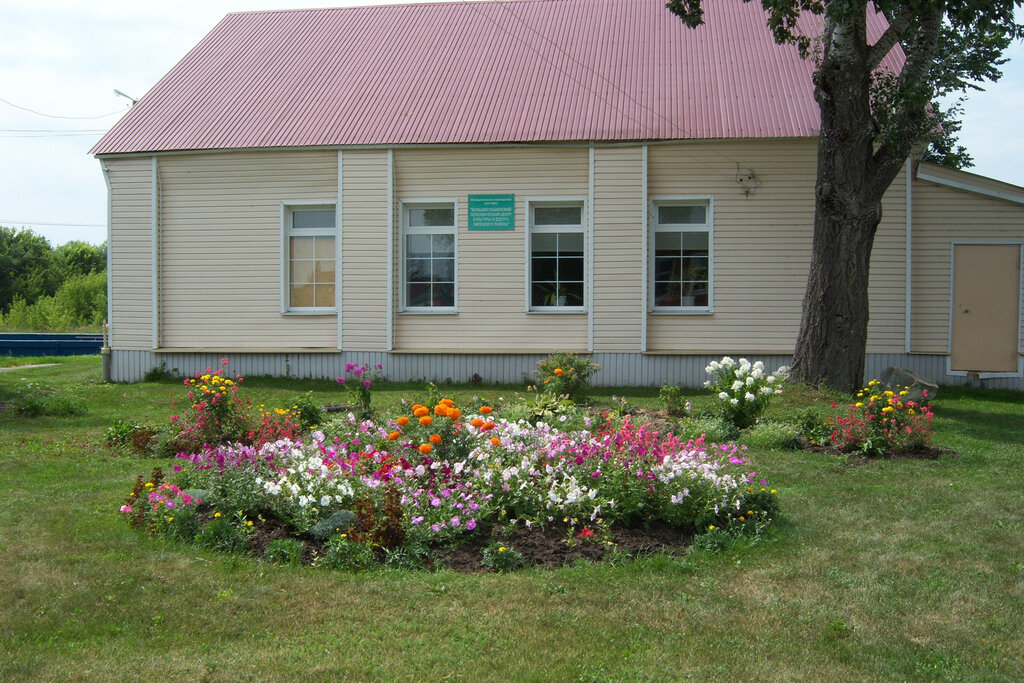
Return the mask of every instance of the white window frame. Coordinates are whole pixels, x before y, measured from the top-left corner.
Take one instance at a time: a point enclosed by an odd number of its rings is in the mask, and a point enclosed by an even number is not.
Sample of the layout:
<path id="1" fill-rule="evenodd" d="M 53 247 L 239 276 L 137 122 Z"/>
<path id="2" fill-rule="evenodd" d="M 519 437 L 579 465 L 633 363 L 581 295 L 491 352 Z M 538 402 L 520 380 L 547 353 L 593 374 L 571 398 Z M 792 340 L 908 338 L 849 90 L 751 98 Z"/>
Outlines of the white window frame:
<path id="1" fill-rule="evenodd" d="M 649 208 L 648 277 L 648 307 L 651 312 L 659 314 L 692 315 L 704 315 L 713 314 L 714 307 L 714 197 L 710 195 L 682 195 L 678 196 L 660 196 L 651 199 Z M 672 306 L 656 305 L 655 293 L 656 261 L 655 241 L 658 232 L 701 233 L 708 233 L 708 302 L 706 306 Z M 658 209 L 664 206 L 704 206 L 706 219 L 703 224 L 660 224 Z"/>
<path id="2" fill-rule="evenodd" d="M 527 227 L 525 245 L 525 312 L 541 314 L 589 313 L 592 295 L 590 264 L 590 248 L 591 232 L 589 223 L 588 204 L 586 197 L 569 196 L 559 197 L 528 198 L 524 201 Z M 532 296 L 532 236 L 537 233 L 564 233 L 576 232 L 583 234 L 584 240 L 583 254 L 584 262 L 583 267 L 584 279 L 583 285 L 584 306 L 533 306 L 531 302 Z M 579 225 L 554 225 L 534 226 L 534 208 L 567 207 L 580 207 L 581 215 Z"/>
<path id="3" fill-rule="evenodd" d="M 399 205 L 400 220 L 399 261 L 400 312 L 404 314 L 443 315 L 457 314 L 459 301 L 459 243 L 458 235 L 459 215 L 459 204 L 457 199 L 443 198 L 439 199 L 400 200 Z M 407 301 L 407 238 L 411 234 L 449 234 L 453 236 L 454 250 L 454 306 L 410 306 Z M 426 208 L 443 208 L 449 206 L 453 208 L 453 224 L 449 226 L 409 226 L 409 213 L 411 209 Z"/>
<path id="4" fill-rule="evenodd" d="M 334 201 L 315 201 L 296 200 L 296 201 L 281 201 L 281 314 L 286 315 L 337 315 L 339 290 L 341 277 L 341 260 L 340 256 L 341 242 L 339 225 L 338 204 Z M 307 236 L 333 237 L 335 246 L 335 301 L 333 306 L 305 307 L 291 307 L 290 302 L 290 237 L 305 237 Z M 296 230 L 292 228 L 292 215 L 295 210 L 324 210 L 332 207 L 335 212 L 334 226 L 327 228 L 308 228 Z"/>

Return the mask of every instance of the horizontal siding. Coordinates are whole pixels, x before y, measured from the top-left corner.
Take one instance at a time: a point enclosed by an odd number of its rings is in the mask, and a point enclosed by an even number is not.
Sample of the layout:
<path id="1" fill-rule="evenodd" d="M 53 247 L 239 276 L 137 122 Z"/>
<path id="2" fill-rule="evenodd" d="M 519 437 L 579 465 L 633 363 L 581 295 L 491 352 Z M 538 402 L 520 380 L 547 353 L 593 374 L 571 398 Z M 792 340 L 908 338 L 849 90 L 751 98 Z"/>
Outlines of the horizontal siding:
<path id="1" fill-rule="evenodd" d="M 730 142 L 651 146 L 649 154 L 649 190 L 651 198 L 679 195 L 710 195 L 714 197 L 714 313 L 709 315 L 681 315 L 651 314 L 648 318 L 648 349 L 654 351 L 699 351 L 715 349 L 753 348 L 765 353 L 792 353 L 798 333 L 811 252 L 814 212 L 814 188 L 816 172 L 816 143 L 812 140 Z M 902 351 L 904 344 L 905 199 L 901 179 L 895 180 L 884 201 L 884 215 L 876 237 L 869 284 L 870 310 L 868 350 L 874 352 Z M 737 181 L 737 168 L 753 170 L 760 184 L 748 197 Z"/>
<path id="2" fill-rule="evenodd" d="M 387 152 L 383 150 L 353 151 L 345 150 L 342 155 L 342 221 L 343 243 L 342 285 L 343 299 L 342 312 L 343 348 L 353 350 L 373 350 L 382 351 L 387 349 L 387 257 L 388 202 L 387 187 Z"/>
<path id="3" fill-rule="evenodd" d="M 641 350 L 643 303 L 643 159 L 641 146 L 595 148 L 593 253 L 594 257 L 593 311 L 594 319 L 594 352 L 635 352 Z"/>
<path id="4" fill-rule="evenodd" d="M 432 354 L 365 352 L 326 353 L 157 353 L 147 350 L 116 350 L 112 351 L 112 379 L 122 382 L 140 381 L 148 370 L 163 363 L 168 370 L 187 375 L 209 368 L 220 367 L 220 358 L 229 355 L 228 371 L 246 376 L 272 376 L 331 379 L 343 375 L 345 363 L 373 364 L 381 363 L 387 380 L 407 382 L 466 382 L 476 375 L 486 382 L 523 386 L 524 376 L 532 372 L 543 356 L 538 354 Z M 664 383 L 698 388 L 706 379 L 705 367 L 711 360 L 722 358 L 719 354 L 655 355 L 632 353 L 596 353 L 591 358 L 602 367 L 593 377 L 594 386 L 660 386 Z M 868 353 L 864 382 L 880 376 L 885 367 L 900 366 L 945 385 L 967 384 L 989 388 L 1024 391 L 1024 378 L 1016 377 L 977 380 L 961 376 L 946 375 L 946 358 L 942 356 Z M 771 370 L 790 363 L 789 355 L 738 353 L 752 361 L 761 360 Z M 344 394 L 339 390 L 338 401 L 345 401 Z"/>
<path id="5" fill-rule="evenodd" d="M 153 344 L 152 325 L 152 159 L 148 157 L 106 160 L 110 185 L 111 242 L 109 275 L 111 296 L 110 331 L 112 348 L 125 349 L 151 349 Z"/>
<path id="6" fill-rule="evenodd" d="M 919 180 L 914 182 L 912 192 L 913 228 L 911 352 L 947 354 L 949 350 L 950 334 L 950 302 L 952 242 L 1003 241 L 1024 242 L 1024 206 L 1014 203 Z M 1003 184 L 992 181 L 996 186 L 988 189 L 1003 191 Z M 956 173 L 943 169 L 943 176 L 952 176 Z M 927 170 L 939 175 L 932 166 Z M 971 175 L 971 183 L 977 179 Z M 1020 323 L 1024 326 L 1024 314 Z"/>
<path id="7" fill-rule="evenodd" d="M 161 306 L 161 346 L 171 348 L 214 348 L 220 346 L 251 348 L 337 348 L 337 316 L 286 316 L 281 314 L 281 201 L 337 201 L 337 154 L 332 151 L 288 152 L 166 156 L 160 162 Z"/>
<path id="8" fill-rule="evenodd" d="M 529 314 L 525 312 L 526 266 L 524 262 L 526 229 L 525 199 L 564 196 L 587 198 L 589 184 L 587 147 L 468 148 L 395 150 L 396 227 L 400 224 L 397 202 L 421 199 L 455 199 L 459 205 L 458 248 L 458 315 L 396 314 L 394 348 L 410 351 L 548 350 L 587 350 L 587 315 Z M 467 204 L 469 194 L 515 194 L 515 231 L 468 231 Z M 401 279 L 396 267 L 395 287 L 400 287 Z M 401 239 L 395 238 L 396 252 Z"/>

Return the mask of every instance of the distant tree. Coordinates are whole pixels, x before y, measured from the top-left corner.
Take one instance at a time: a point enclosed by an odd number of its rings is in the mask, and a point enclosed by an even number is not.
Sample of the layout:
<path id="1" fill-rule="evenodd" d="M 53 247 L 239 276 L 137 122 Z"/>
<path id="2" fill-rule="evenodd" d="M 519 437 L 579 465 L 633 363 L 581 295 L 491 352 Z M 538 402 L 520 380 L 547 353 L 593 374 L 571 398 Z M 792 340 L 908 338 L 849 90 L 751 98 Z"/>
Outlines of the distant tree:
<path id="1" fill-rule="evenodd" d="M 943 136 L 941 111 L 933 104 L 938 97 L 976 87 L 979 82 L 998 80 L 1003 51 L 1024 29 L 1013 17 L 1019 0 L 760 0 L 767 15 L 767 26 L 776 42 L 794 44 L 804 58 L 814 53 L 818 63 L 813 75 L 814 93 L 821 113 L 811 263 L 791 376 L 795 380 L 851 391 L 860 386 L 864 375 L 868 319 L 868 288 L 870 257 L 876 231 L 882 217 L 882 198 L 914 149 Z M 703 23 L 702 0 L 669 0 L 666 6 L 692 28 Z M 821 37 L 801 35 L 796 26 L 802 13 L 823 16 Z M 889 21 L 888 28 L 873 43 L 867 38 L 867 14 L 881 11 Z M 882 60 L 899 44 L 905 57 L 898 74 L 881 69 Z"/>
<path id="2" fill-rule="evenodd" d="M 107 256 L 105 243 L 99 246 L 80 241 L 72 241 L 57 247 L 54 251 L 54 258 L 55 264 L 67 278 L 73 275 L 86 275 L 90 273 L 105 271 L 107 266 L 106 262 Z"/>
<path id="3" fill-rule="evenodd" d="M 7 311 L 15 298 L 20 298 L 31 304 L 43 296 L 53 295 L 64 279 L 55 265 L 50 244 L 45 238 L 31 231 L 0 226 L 0 311 Z"/>

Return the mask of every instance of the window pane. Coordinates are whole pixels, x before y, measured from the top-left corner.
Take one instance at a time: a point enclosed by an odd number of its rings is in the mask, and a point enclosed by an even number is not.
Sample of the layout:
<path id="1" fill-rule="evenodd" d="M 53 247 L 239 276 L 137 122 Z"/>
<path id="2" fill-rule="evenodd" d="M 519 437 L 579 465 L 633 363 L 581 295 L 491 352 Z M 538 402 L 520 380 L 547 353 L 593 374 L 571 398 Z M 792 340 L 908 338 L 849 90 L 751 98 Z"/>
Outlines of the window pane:
<path id="1" fill-rule="evenodd" d="M 654 276 L 656 280 L 663 281 L 679 281 L 682 277 L 682 259 L 678 257 L 662 257 L 658 256 L 655 260 Z"/>
<path id="2" fill-rule="evenodd" d="M 454 256 L 454 236 L 449 234 L 436 234 L 432 236 L 432 254 L 434 257 L 443 256 Z"/>
<path id="3" fill-rule="evenodd" d="M 335 228 L 335 211 L 332 207 L 331 209 L 292 209 L 292 227 L 295 229 L 318 228 Z"/>
<path id="4" fill-rule="evenodd" d="M 444 282 L 453 283 L 455 278 L 455 268 L 454 259 L 448 258 L 433 259 L 432 276 L 433 282 Z"/>
<path id="5" fill-rule="evenodd" d="M 558 260 L 555 258 L 541 258 L 535 257 L 531 260 L 532 266 L 532 279 L 536 282 L 544 281 L 553 282 L 557 280 L 557 266 Z"/>
<path id="6" fill-rule="evenodd" d="M 682 233 L 683 241 L 683 250 L 688 255 L 707 255 L 709 247 L 709 236 L 707 232 L 689 232 Z"/>
<path id="7" fill-rule="evenodd" d="M 313 245 L 313 237 L 290 237 L 290 252 L 291 258 L 312 258 L 314 254 Z"/>
<path id="8" fill-rule="evenodd" d="M 674 282 L 655 282 L 654 290 L 655 306 L 679 306 L 681 302 L 681 284 Z"/>
<path id="9" fill-rule="evenodd" d="M 540 256 L 555 255 L 557 252 L 557 243 L 558 235 L 553 233 L 537 233 L 532 235 L 531 240 L 531 247 L 533 255 Z"/>
<path id="10" fill-rule="evenodd" d="M 291 263 L 290 282 L 295 284 L 310 283 L 314 281 L 314 262 L 310 260 L 293 260 Z"/>
<path id="11" fill-rule="evenodd" d="M 431 253 L 431 235 L 407 235 L 407 241 L 408 249 L 407 256 L 410 258 L 420 258 L 429 257 Z"/>
<path id="12" fill-rule="evenodd" d="M 418 282 L 416 283 L 410 283 L 407 287 L 407 306 L 412 307 L 429 307 L 431 300 L 431 285 L 427 282 Z"/>
<path id="13" fill-rule="evenodd" d="M 569 306 L 582 306 L 584 303 L 584 286 L 582 282 L 577 283 L 559 284 L 559 295 L 565 297 L 565 301 L 564 305 Z"/>
<path id="14" fill-rule="evenodd" d="M 575 232 L 571 233 L 558 233 L 558 244 L 560 255 L 578 255 L 582 256 L 584 248 L 584 235 L 580 232 Z"/>
<path id="15" fill-rule="evenodd" d="M 415 227 L 450 227 L 454 226 L 454 206 L 447 207 L 423 208 L 410 207 L 408 210 L 408 225 Z"/>
<path id="16" fill-rule="evenodd" d="M 546 283 L 534 282 L 531 287 L 531 300 L 530 305 L 534 307 L 550 306 L 554 306 L 556 299 L 556 285 L 553 283 Z"/>
<path id="17" fill-rule="evenodd" d="M 682 243 L 682 233 L 674 231 L 659 231 L 655 233 L 655 251 L 658 256 L 664 255 L 677 254 L 680 252 Z"/>
<path id="18" fill-rule="evenodd" d="M 315 254 L 317 259 L 327 259 L 334 260 L 335 256 L 335 245 L 333 237 L 315 237 Z"/>
<path id="19" fill-rule="evenodd" d="M 433 296 L 432 305 L 438 307 L 453 307 L 455 304 L 455 288 L 454 283 L 442 283 L 433 285 Z"/>
<path id="20" fill-rule="evenodd" d="M 429 259 L 409 259 L 406 261 L 407 269 L 407 282 L 430 282 L 431 267 Z"/>
<path id="21" fill-rule="evenodd" d="M 315 305 L 318 307 L 332 308 L 336 305 L 335 298 L 335 286 L 332 284 L 319 284 L 315 286 Z"/>
<path id="22" fill-rule="evenodd" d="M 314 307 L 314 286 L 310 284 L 308 285 L 292 285 L 290 288 L 290 307 Z"/>
<path id="23" fill-rule="evenodd" d="M 706 224 L 706 206 L 702 204 L 698 205 L 685 205 L 663 206 L 658 206 L 658 222 L 661 224 Z"/>
<path id="24" fill-rule="evenodd" d="M 572 257 L 568 258 L 559 258 L 558 279 L 561 281 L 578 281 L 582 282 L 584 279 L 584 259 L 581 257 Z"/>
<path id="25" fill-rule="evenodd" d="M 318 283 L 329 283 L 333 284 L 335 280 L 335 262 L 332 260 L 317 260 L 315 263 L 315 281 Z"/>
<path id="26" fill-rule="evenodd" d="M 566 206 L 562 207 L 546 206 L 534 206 L 534 225 L 582 225 L 582 206 Z"/>
<path id="27" fill-rule="evenodd" d="M 707 282 L 708 278 L 708 261 L 706 257 L 697 257 L 695 258 L 686 258 L 682 260 L 683 266 L 683 279 L 687 281 L 700 281 Z"/>

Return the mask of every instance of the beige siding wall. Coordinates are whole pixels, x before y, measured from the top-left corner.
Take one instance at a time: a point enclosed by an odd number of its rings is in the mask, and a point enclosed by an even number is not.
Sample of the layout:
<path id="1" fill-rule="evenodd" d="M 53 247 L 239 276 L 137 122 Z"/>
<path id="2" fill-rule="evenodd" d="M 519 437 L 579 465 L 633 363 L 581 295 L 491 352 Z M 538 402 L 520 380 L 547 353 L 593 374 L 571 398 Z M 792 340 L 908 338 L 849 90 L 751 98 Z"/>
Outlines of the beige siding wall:
<path id="1" fill-rule="evenodd" d="M 558 197 L 587 198 L 589 183 L 588 149 L 583 146 L 567 147 L 514 147 L 395 150 L 395 223 L 400 226 L 398 202 L 422 199 L 452 199 L 458 203 L 458 311 L 457 315 L 397 313 L 395 325 L 395 349 L 401 351 L 543 351 L 552 349 L 582 351 L 587 349 L 587 315 L 526 314 L 525 200 Z M 515 231 L 468 231 L 467 204 L 469 194 L 515 194 Z M 401 287 L 401 277 L 396 267 L 395 287 Z M 396 253 L 401 241 L 395 236 Z M 351 319 L 346 309 L 345 324 Z"/>
<path id="2" fill-rule="evenodd" d="M 593 240 L 594 266 L 593 300 L 594 312 L 594 352 L 636 352 L 641 351 L 643 304 L 643 158 L 641 146 L 621 147 L 596 148 L 594 165 L 595 195 Z"/>
<path id="3" fill-rule="evenodd" d="M 991 241 L 1024 242 L 1024 205 L 943 186 L 922 180 L 915 180 L 912 191 L 913 231 L 912 254 L 912 353 L 948 353 L 952 246 L 952 242 Z M 927 164 L 922 171 L 949 179 L 979 185 L 993 191 L 1006 191 L 1020 196 L 1020 188 Z"/>
<path id="4" fill-rule="evenodd" d="M 271 349 L 337 348 L 337 316 L 290 316 L 281 314 L 281 201 L 337 201 L 337 154 L 333 151 L 304 151 L 160 156 L 161 236 L 161 348 Z"/>
<path id="5" fill-rule="evenodd" d="M 152 287 L 151 228 L 152 206 L 152 159 L 148 157 L 137 158 L 106 160 L 110 186 L 111 242 L 109 275 L 111 295 L 111 347 L 118 349 L 152 349 Z"/>
<path id="6" fill-rule="evenodd" d="M 388 173 L 387 151 L 383 150 L 351 151 L 347 150 L 342 153 L 342 171 L 343 199 L 342 203 L 343 261 L 342 269 L 343 315 L 342 325 L 345 350 L 387 351 L 387 283 Z"/>
<path id="7" fill-rule="evenodd" d="M 651 145 L 649 155 L 649 190 L 651 198 L 678 195 L 710 195 L 714 197 L 713 235 L 714 313 L 709 315 L 649 314 L 648 319 L 648 347 L 650 351 L 681 352 L 792 353 L 799 328 L 802 302 L 809 264 L 813 228 L 816 143 L 812 139 L 664 145 Z M 876 237 L 869 291 L 871 311 L 868 347 L 869 352 L 901 352 L 904 345 L 905 196 L 902 176 L 894 182 L 885 200 L 883 220 Z M 737 168 L 753 169 L 760 184 L 748 197 L 736 180 Z"/>

